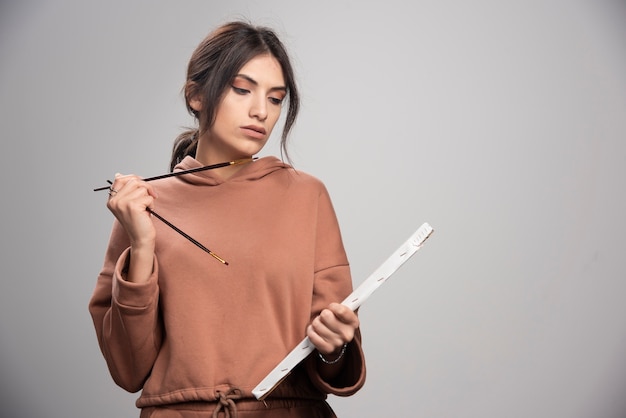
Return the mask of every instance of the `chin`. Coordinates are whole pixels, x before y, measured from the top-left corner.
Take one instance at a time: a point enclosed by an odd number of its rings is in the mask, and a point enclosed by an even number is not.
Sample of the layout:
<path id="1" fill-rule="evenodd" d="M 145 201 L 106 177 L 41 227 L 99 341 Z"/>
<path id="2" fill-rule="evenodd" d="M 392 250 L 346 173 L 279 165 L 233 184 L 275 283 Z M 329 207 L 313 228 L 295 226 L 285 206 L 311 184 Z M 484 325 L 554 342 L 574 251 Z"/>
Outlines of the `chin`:
<path id="1" fill-rule="evenodd" d="M 265 145 L 265 141 L 263 144 L 255 143 L 248 147 L 246 147 L 240 150 L 246 157 L 251 157 L 261 152 Z"/>

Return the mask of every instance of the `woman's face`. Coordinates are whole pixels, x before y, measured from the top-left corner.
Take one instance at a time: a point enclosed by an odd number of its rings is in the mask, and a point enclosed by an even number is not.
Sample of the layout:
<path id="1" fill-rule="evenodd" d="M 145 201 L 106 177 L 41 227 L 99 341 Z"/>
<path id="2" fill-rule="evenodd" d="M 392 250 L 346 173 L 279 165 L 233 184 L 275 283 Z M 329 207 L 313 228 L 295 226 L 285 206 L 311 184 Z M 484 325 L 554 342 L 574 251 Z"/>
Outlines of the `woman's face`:
<path id="1" fill-rule="evenodd" d="M 225 161 L 250 157 L 258 153 L 265 145 L 280 115 L 283 101 L 287 93 L 282 71 L 279 62 L 272 56 L 268 54 L 254 57 L 244 65 L 228 87 L 217 109 L 214 123 L 207 133 L 208 154 L 215 160 Z"/>

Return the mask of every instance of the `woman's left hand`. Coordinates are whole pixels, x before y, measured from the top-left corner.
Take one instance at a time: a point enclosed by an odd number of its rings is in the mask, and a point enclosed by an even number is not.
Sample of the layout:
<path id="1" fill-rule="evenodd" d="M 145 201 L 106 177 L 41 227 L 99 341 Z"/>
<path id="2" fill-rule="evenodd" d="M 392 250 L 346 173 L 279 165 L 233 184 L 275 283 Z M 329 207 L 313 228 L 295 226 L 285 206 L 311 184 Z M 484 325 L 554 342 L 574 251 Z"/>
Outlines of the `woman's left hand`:
<path id="1" fill-rule="evenodd" d="M 326 356 L 339 353 L 344 344 L 348 343 L 353 340 L 356 330 L 359 326 L 359 320 L 357 315 L 347 306 L 337 303 L 332 303 L 318 315 L 307 328 L 307 335 L 320 353 Z"/>

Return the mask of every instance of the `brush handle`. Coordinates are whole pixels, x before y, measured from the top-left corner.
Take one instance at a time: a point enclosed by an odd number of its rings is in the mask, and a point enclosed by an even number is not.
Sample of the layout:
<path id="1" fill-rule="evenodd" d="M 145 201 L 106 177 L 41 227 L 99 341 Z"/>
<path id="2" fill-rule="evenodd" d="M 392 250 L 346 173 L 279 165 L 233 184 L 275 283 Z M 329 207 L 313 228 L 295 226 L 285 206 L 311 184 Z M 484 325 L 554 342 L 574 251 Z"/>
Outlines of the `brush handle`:
<path id="1" fill-rule="evenodd" d="M 245 158 L 247 159 L 242 159 L 210 165 L 199 167 L 194 168 L 186 170 L 178 171 L 156 176 L 145 178 L 142 180 L 147 182 L 166 178 L 176 176 L 208 170 L 224 167 L 232 165 L 237 165 L 245 163 L 250 162 L 258 158 Z M 93 191 L 100 191 L 105 190 L 110 188 L 110 186 L 103 186 L 98 188 L 93 189 Z M 111 180 L 107 180 L 108 184 L 112 184 Z"/>
<path id="2" fill-rule="evenodd" d="M 153 210 L 147 207 L 146 210 L 165 224 L 188 240 L 199 248 L 206 252 L 213 257 L 222 263 L 228 265 L 229 263 L 217 255 L 202 244 L 198 241 L 174 225 L 158 214 Z"/>

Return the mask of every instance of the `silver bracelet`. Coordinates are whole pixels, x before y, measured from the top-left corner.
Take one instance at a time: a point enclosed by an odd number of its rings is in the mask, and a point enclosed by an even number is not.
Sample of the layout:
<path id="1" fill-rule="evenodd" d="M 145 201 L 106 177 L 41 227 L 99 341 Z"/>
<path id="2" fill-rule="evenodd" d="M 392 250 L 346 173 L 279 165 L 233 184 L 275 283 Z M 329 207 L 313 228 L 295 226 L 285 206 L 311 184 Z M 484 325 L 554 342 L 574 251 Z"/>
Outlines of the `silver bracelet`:
<path id="1" fill-rule="evenodd" d="M 318 352 L 319 357 L 323 363 L 328 364 L 330 365 L 335 364 L 343 357 L 346 351 L 348 343 L 344 343 L 344 344 L 337 358 L 333 360 L 328 360 L 323 356 L 321 352 Z"/>

